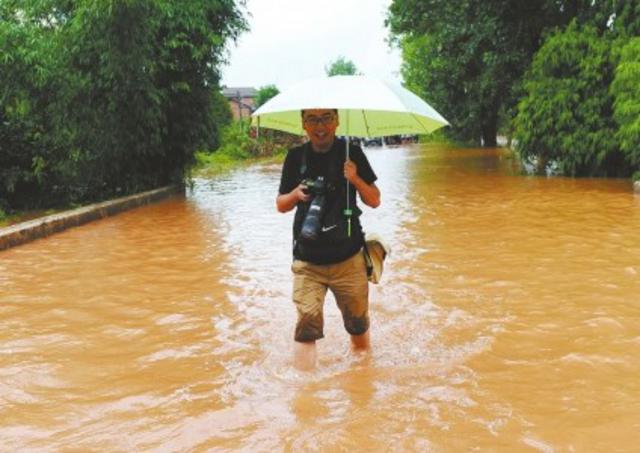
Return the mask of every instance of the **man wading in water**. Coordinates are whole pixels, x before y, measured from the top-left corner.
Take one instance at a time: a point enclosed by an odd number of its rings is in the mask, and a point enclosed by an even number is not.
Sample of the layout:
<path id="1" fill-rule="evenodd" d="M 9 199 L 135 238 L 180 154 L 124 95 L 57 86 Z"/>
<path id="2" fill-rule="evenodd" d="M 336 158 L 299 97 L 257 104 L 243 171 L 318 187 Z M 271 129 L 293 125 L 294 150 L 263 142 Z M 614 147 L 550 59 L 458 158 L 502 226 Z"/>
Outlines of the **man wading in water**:
<path id="1" fill-rule="evenodd" d="M 294 365 L 301 370 L 313 370 L 316 360 L 316 340 L 323 338 L 323 306 L 327 288 L 333 292 L 342 315 L 345 329 L 351 336 L 351 342 L 354 350 L 367 350 L 370 346 L 368 304 L 368 282 L 362 249 L 364 238 L 359 219 L 360 212 L 356 203 L 356 192 L 366 205 L 376 209 L 380 203 L 380 192 L 374 183 L 377 178 L 361 148 L 357 146 L 350 147 L 350 159 L 346 160 L 346 143 L 335 135 L 339 122 L 337 109 L 310 109 L 301 111 L 303 127 L 309 138 L 309 142 L 289 150 L 283 166 L 279 191 L 276 202 L 278 211 L 284 213 L 296 208 L 293 229 L 293 257 L 292 271 L 294 275 L 293 298 L 298 314 L 294 340 Z M 349 203 L 347 206 L 347 181 L 349 181 Z"/>

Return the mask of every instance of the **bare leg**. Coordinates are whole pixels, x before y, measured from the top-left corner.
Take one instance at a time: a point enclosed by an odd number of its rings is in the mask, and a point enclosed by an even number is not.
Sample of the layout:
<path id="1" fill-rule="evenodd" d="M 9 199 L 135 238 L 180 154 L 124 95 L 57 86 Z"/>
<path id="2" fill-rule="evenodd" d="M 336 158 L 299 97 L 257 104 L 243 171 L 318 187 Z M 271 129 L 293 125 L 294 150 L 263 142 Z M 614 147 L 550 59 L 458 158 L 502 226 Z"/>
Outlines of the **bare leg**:
<path id="1" fill-rule="evenodd" d="M 294 344 L 294 365 L 298 370 L 305 371 L 309 371 L 314 369 L 316 364 L 316 358 L 317 354 L 315 341 L 305 342 L 300 342 L 296 341 Z"/>
<path id="2" fill-rule="evenodd" d="M 368 329 L 366 332 L 360 335 L 351 335 L 351 343 L 354 350 L 359 351 L 364 351 L 370 349 L 370 335 Z"/>

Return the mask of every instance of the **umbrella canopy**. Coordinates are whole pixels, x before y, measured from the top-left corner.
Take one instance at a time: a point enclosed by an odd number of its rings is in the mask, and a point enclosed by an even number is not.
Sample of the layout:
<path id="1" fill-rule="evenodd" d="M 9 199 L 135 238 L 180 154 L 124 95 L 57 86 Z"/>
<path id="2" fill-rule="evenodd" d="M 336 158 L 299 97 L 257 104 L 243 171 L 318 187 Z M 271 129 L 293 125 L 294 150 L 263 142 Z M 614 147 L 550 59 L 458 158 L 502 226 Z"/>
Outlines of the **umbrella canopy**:
<path id="1" fill-rule="evenodd" d="M 261 127 L 279 130 L 299 135 L 304 135 L 300 113 L 301 109 L 338 109 L 340 123 L 336 135 L 362 137 L 374 137 L 405 134 L 428 134 L 439 128 L 450 124 L 436 110 L 410 91 L 400 86 L 373 78 L 364 76 L 335 76 L 306 80 L 295 85 L 272 98 L 253 113 L 252 124 Z"/>

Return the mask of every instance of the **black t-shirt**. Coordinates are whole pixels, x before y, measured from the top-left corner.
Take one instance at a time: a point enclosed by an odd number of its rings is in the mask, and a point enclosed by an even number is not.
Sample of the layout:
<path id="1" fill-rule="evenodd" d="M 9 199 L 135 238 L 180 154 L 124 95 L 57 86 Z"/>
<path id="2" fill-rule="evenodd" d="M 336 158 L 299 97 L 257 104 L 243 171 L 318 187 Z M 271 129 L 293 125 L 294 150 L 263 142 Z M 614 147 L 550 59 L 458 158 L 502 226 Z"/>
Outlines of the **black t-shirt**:
<path id="1" fill-rule="evenodd" d="M 330 217 L 330 212 L 341 212 L 346 206 L 346 180 L 343 175 L 343 169 L 345 158 L 345 140 L 336 139 L 331 149 L 325 153 L 314 152 L 309 143 L 290 149 L 286 157 L 283 166 L 279 190 L 279 194 L 285 194 L 290 192 L 298 186 L 302 180 L 308 178 L 315 179 L 319 176 L 323 176 L 332 189 L 327 192 L 325 215 Z M 360 250 L 363 240 L 363 235 L 358 216 L 360 212 L 357 206 L 357 194 L 355 188 L 350 183 L 349 188 L 349 206 L 353 211 L 351 236 L 346 239 L 337 239 L 328 235 L 317 240 L 310 241 L 300 238 L 300 229 L 310 203 L 298 203 L 293 227 L 294 245 L 294 258 L 318 264 L 328 264 L 340 262 L 348 258 Z M 356 164 L 358 175 L 368 184 L 373 183 L 377 178 L 360 146 L 350 145 L 349 154 L 350 159 Z M 306 167 L 303 169 L 303 157 L 306 153 Z M 304 169 L 304 175 L 300 172 Z"/>

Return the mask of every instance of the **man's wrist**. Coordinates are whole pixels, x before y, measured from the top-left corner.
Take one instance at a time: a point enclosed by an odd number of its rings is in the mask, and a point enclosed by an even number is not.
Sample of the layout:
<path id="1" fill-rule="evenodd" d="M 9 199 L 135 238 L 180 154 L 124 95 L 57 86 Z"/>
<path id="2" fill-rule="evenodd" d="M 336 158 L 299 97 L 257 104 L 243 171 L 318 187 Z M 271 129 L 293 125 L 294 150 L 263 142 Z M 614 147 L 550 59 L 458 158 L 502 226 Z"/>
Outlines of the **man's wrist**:
<path id="1" fill-rule="evenodd" d="M 351 182 L 352 185 L 357 189 L 359 189 L 367 185 L 365 181 L 358 175 L 357 174 Z"/>

